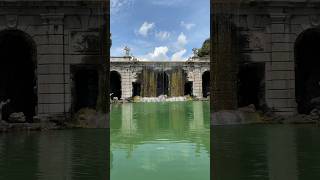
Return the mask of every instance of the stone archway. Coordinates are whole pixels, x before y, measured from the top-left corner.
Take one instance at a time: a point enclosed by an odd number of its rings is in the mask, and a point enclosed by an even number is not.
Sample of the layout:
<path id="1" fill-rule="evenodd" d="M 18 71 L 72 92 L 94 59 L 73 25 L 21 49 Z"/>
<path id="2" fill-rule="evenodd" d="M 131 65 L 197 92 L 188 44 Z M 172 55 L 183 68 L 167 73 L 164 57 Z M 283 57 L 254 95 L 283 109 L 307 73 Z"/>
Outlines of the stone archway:
<path id="1" fill-rule="evenodd" d="M 5 30 L 0 32 L 0 97 L 0 101 L 11 99 L 10 103 L 3 107 L 3 119 L 7 120 L 11 113 L 18 112 L 23 112 L 26 117 L 27 121 L 32 121 L 33 117 L 36 113 L 37 97 L 36 63 L 36 44 L 30 36 L 24 32 L 19 30 Z"/>
<path id="2" fill-rule="evenodd" d="M 319 71 L 320 65 L 320 28 L 312 28 L 306 30 L 299 35 L 295 43 L 295 77 L 296 81 L 295 85 L 296 91 L 296 100 L 298 107 L 298 113 L 309 114 L 312 109 L 315 108 L 316 104 L 311 102 L 316 99 L 314 98 L 320 97 L 320 69 Z"/>
<path id="3" fill-rule="evenodd" d="M 204 98 L 208 98 L 206 97 L 210 96 L 210 71 L 205 71 L 202 75 L 202 94 Z"/>
<path id="4" fill-rule="evenodd" d="M 114 99 L 115 97 L 119 99 L 121 99 L 122 94 L 121 89 L 121 76 L 119 72 L 115 71 L 111 71 L 110 74 L 110 89 L 111 99 Z"/>
<path id="5" fill-rule="evenodd" d="M 169 91 L 169 77 L 167 73 L 165 72 L 159 72 L 157 75 L 157 96 L 164 95 L 168 95 Z"/>

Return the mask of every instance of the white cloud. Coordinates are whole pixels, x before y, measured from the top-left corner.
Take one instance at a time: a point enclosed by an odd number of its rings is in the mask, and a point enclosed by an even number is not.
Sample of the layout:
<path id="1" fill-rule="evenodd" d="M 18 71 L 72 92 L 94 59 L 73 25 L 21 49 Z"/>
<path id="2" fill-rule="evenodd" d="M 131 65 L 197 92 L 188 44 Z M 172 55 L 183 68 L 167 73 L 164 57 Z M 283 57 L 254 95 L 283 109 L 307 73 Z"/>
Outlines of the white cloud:
<path id="1" fill-rule="evenodd" d="M 180 5 L 186 2 L 186 0 L 185 0 L 151 0 L 150 2 L 155 5 L 168 6 L 182 6 Z"/>
<path id="2" fill-rule="evenodd" d="M 186 54 L 187 50 L 185 49 L 183 49 L 173 54 L 171 58 L 172 61 L 184 61 L 188 58 L 182 57 Z"/>
<path id="3" fill-rule="evenodd" d="M 133 1 L 134 0 L 112 0 L 110 1 L 111 13 L 114 14 L 118 13 L 121 9 L 125 7 L 125 6 L 132 5 Z"/>
<path id="4" fill-rule="evenodd" d="M 171 33 L 166 31 L 159 31 L 161 32 L 157 32 L 155 35 L 157 38 L 163 41 L 164 40 L 169 39 L 169 38 L 171 35 Z"/>
<path id="5" fill-rule="evenodd" d="M 154 51 L 143 57 L 142 56 L 142 60 L 147 61 L 165 61 L 169 60 L 169 59 L 167 54 L 169 50 L 168 47 L 164 46 L 159 46 L 161 47 L 155 47 Z"/>
<path id="6" fill-rule="evenodd" d="M 196 24 L 190 23 L 185 23 L 183 20 L 182 22 L 181 20 L 180 25 L 188 30 L 192 29 L 195 25 Z"/>
<path id="7" fill-rule="evenodd" d="M 155 24 L 153 23 L 144 22 L 139 29 L 138 33 L 141 35 L 146 37 L 151 29 L 154 28 Z"/>
<path id="8" fill-rule="evenodd" d="M 188 43 L 187 38 L 182 31 L 178 37 L 177 42 L 177 43 L 180 48 L 184 47 L 187 43 Z"/>

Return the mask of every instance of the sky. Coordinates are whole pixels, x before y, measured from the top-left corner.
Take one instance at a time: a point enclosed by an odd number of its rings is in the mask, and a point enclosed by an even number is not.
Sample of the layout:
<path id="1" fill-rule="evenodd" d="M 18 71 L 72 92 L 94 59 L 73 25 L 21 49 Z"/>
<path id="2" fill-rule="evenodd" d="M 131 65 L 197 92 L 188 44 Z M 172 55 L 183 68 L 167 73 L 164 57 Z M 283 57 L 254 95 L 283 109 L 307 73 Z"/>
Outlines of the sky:
<path id="1" fill-rule="evenodd" d="M 203 42 L 210 36 L 210 0 L 122 0 L 111 0 L 111 35 L 112 41 L 111 56 L 122 56 L 126 53 L 123 50 L 126 45 L 131 49 L 130 54 L 142 60 L 165 61 L 182 61 L 193 55 L 192 49 L 201 47 Z"/>

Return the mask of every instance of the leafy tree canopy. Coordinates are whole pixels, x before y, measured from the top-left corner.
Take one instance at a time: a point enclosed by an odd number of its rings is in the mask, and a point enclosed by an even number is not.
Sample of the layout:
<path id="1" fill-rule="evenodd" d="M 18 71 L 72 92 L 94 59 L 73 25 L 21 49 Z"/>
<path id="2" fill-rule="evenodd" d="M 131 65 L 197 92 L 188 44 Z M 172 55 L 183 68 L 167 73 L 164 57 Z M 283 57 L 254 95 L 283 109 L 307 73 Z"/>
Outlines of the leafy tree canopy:
<path id="1" fill-rule="evenodd" d="M 209 56 L 210 54 L 210 38 L 206 40 L 205 40 L 202 46 L 198 51 L 198 56 L 200 57 Z"/>

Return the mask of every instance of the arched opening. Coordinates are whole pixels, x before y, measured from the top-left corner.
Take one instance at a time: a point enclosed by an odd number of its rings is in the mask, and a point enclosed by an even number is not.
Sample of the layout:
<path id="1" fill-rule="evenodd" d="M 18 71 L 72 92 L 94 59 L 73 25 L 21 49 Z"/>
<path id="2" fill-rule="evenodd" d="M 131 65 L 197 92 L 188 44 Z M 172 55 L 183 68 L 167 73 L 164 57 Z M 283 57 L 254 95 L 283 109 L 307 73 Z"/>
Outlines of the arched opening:
<path id="1" fill-rule="evenodd" d="M 120 99 L 122 94 L 121 91 L 121 76 L 119 72 L 115 71 L 111 71 L 110 74 L 110 92 L 111 96 L 110 94 L 111 99 L 114 99 L 115 97 L 119 99 Z"/>
<path id="2" fill-rule="evenodd" d="M 77 111 L 83 108 L 89 108 L 96 109 L 98 94 L 98 84 L 99 78 L 97 70 L 93 68 L 85 67 L 83 67 L 78 69 L 75 73 L 75 85 L 76 95 L 75 99 L 76 103 L 75 106 L 75 110 Z"/>
<path id="3" fill-rule="evenodd" d="M 253 104 L 254 104 L 257 109 L 259 109 L 264 108 L 265 102 L 265 67 L 264 63 L 244 63 L 239 66 L 238 79 L 238 106 L 241 107 L 247 106 Z"/>
<path id="4" fill-rule="evenodd" d="M 187 81 L 186 83 L 185 81 L 184 90 L 184 95 L 187 95 L 192 96 L 193 94 L 193 82 L 191 81 Z"/>
<path id="5" fill-rule="evenodd" d="M 317 106 L 320 102 L 313 102 L 316 98 L 320 98 L 320 73 L 319 69 L 320 65 L 320 28 L 313 28 L 307 30 L 300 34 L 295 43 L 295 76 L 296 84 L 295 82 L 296 88 L 296 100 L 298 107 L 298 113 L 309 114 L 311 110 Z"/>
<path id="6" fill-rule="evenodd" d="M 0 33 L 0 101 L 5 101 L 9 99 L 11 100 L 7 105 L 3 107 L 2 112 L 2 119 L 7 120 L 10 115 L 15 112 L 23 112 L 26 117 L 26 120 L 30 122 L 35 114 L 37 102 L 37 85 L 35 72 L 36 70 L 36 46 L 34 42 L 31 37 L 27 34 L 21 31 L 17 30 L 5 30 Z"/>
<path id="7" fill-rule="evenodd" d="M 169 78 L 167 73 L 165 72 L 159 72 L 157 75 L 157 96 L 164 95 L 168 95 L 169 83 Z"/>
<path id="8" fill-rule="evenodd" d="M 133 86 L 132 93 L 133 97 L 136 96 L 141 96 L 141 83 L 139 82 L 133 82 L 132 85 Z"/>
<path id="9" fill-rule="evenodd" d="M 202 89 L 203 97 L 206 98 L 210 95 L 210 71 L 205 71 L 202 76 Z"/>

